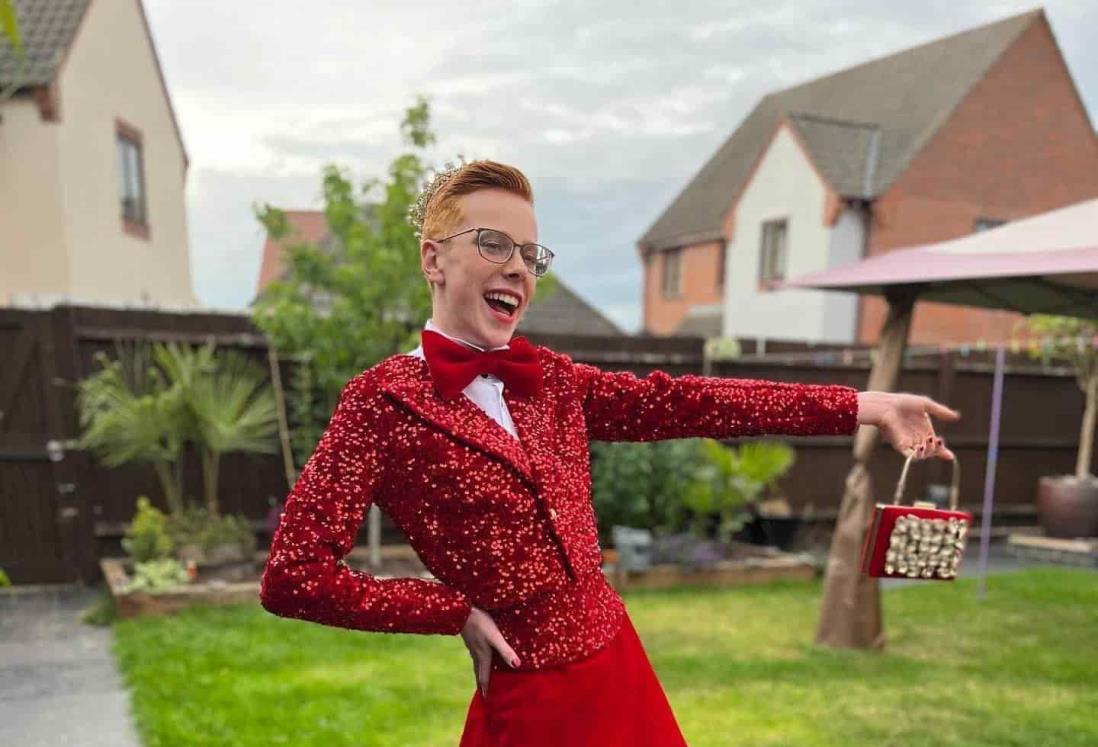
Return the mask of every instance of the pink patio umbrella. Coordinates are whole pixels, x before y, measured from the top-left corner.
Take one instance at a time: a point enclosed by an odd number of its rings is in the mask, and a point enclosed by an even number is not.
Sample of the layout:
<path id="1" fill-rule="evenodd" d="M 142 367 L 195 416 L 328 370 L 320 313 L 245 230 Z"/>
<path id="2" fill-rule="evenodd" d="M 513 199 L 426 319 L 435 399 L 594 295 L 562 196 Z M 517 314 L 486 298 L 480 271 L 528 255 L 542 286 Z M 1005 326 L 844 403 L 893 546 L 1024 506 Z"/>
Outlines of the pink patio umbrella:
<path id="1" fill-rule="evenodd" d="M 871 369 L 867 389 L 891 391 L 896 387 L 915 301 L 920 300 L 1098 320 L 1098 199 L 1091 199 L 956 239 L 892 251 L 862 261 L 785 281 L 778 288 L 808 288 L 885 295 L 890 305 L 880 336 L 877 357 Z M 862 577 L 858 564 L 862 538 L 873 508 L 866 465 L 876 443 L 877 429 L 859 429 L 854 446 L 855 465 L 848 476 L 829 557 L 821 615 L 815 641 L 838 647 L 881 648 L 884 644 L 877 579 Z M 983 598 L 1001 409 L 1004 349 L 999 345 L 996 359 L 979 563 L 979 598 Z"/>
<path id="2" fill-rule="evenodd" d="M 778 288 L 812 288 L 884 295 L 889 288 L 917 285 L 920 300 L 1038 313 L 1098 319 L 1098 199 L 1092 199 L 960 238 L 893 251 L 844 266 L 795 278 L 780 284 Z"/>

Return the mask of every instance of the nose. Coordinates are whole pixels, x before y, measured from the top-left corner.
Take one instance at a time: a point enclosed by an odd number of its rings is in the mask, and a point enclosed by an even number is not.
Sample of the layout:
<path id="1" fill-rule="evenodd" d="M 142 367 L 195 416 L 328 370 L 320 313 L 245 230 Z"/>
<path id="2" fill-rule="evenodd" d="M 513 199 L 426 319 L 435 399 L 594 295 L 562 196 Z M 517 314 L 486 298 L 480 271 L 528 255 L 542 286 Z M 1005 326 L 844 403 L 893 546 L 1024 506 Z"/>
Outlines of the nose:
<path id="1" fill-rule="evenodd" d="M 517 246 L 516 246 L 509 260 L 504 266 L 504 274 L 508 277 L 512 278 L 523 279 L 528 270 Z"/>

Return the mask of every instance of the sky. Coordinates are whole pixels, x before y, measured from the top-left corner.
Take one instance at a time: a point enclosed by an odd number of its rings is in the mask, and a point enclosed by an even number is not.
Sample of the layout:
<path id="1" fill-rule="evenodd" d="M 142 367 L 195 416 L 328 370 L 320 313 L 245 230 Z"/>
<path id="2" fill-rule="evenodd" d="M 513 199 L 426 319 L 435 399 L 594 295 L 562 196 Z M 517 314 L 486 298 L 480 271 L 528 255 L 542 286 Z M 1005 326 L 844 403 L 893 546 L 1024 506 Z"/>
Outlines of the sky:
<path id="1" fill-rule="evenodd" d="M 190 160 L 187 194 L 193 285 L 201 302 L 212 309 L 243 310 L 255 294 L 263 237 L 252 207 L 265 202 L 288 209 L 320 209 L 322 166 L 332 162 L 345 168 L 357 181 L 384 175 L 388 163 L 403 150 L 398 123 L 419 94 L 428 98 L 437 141 L 427 159 L 438 166 L 456 157 L 489 158 L 518 166 L 532 182 L 540 241 L 555 251 L 554 271 L 565 283 L 629 333 L 640 331 L 643 277 L 635 243 L 764 95 L 893 52 L 1038 7 L 1031 2 L 935 0 L 899 3 L 816 0 L 757 2 L 533 2 L 528 0 L 443 2 L 311 1 L 143 0 Z M 1093 124 L 1098 119 L 1098 2 L 1061 0 L 1043 6 Z"/>

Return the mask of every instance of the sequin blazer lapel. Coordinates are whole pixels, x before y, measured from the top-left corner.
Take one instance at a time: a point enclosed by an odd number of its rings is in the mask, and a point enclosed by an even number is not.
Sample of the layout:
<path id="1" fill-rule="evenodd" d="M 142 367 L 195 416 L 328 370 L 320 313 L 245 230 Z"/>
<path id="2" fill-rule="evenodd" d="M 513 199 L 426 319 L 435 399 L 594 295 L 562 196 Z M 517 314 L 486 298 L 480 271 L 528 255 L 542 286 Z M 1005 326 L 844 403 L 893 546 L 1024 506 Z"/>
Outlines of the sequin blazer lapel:
<path id="1" fill-rule="evenodd" d="M 520 437 L 516 439 L 465 395 L 448 400 L 442 398 L 435 390 L 426 361 L 407 354 L 399 358 L 401 370 L 412 374 L 390 378 L 382 382 L 381 388 L 401 405 L 448 434 L 508 464 L 533 488 L 537 483 L 537 467 L 535 455 L 543 452 L 542 445 L 533 441 L 546 433 L 545 391 L 531 398 L 518 397 L 504 389 L 503 396 Z"/>

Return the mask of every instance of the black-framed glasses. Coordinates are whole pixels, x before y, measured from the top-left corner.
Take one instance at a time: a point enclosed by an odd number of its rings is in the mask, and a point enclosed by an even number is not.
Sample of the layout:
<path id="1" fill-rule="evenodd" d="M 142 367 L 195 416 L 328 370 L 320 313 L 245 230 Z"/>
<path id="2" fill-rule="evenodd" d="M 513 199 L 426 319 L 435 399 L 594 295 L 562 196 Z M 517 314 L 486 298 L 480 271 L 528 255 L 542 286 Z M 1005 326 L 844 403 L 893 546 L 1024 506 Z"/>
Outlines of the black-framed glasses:
<path id="1" fill-rule="evenodd" d="M 442 242 L 473 231 L 477 232 L 476 242 L 479 254 L 485 259 L 493 263 L 504 264 L 509 261 L 516 247 L 516 243 L 507 234 L 495 229 L 474 227 L 434 241 Z M 530 272 L 538 277 L 545 275 L 555 254 L 545 246 L 535 243 L 529 243 L 519 246 L 520 254 Z"/>

